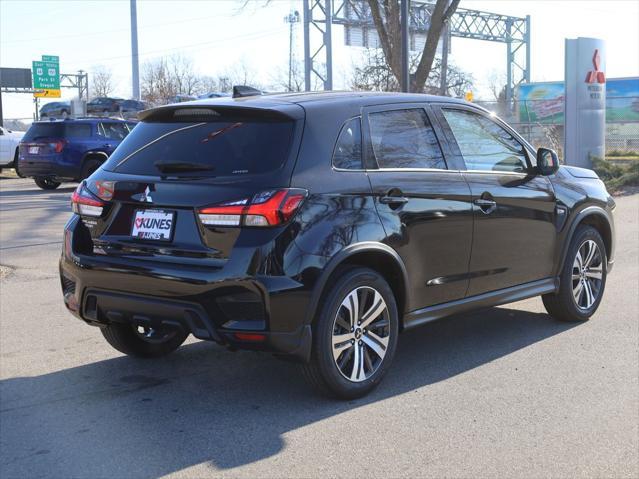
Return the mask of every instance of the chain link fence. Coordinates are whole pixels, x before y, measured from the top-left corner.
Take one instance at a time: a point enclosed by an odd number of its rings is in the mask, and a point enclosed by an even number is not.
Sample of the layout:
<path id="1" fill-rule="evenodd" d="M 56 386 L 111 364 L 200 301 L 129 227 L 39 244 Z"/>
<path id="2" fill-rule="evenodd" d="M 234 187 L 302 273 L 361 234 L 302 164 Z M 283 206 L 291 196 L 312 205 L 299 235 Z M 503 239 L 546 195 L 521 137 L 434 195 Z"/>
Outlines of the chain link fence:
<path id="1" fill-rule="evenodd" d="M 564 97 L 553 99 L 516 101 L 512 111 L 505 102 L 493 101 L 476 101 L 477 104 L 495 113 L 512 126 L 535 147 L 546 146 L 555 149 L 563 158 L 564 134 Z M 611 160 L 639 159 L 639 97 L 607 97 L 606 102 L 606 159 Z"/>

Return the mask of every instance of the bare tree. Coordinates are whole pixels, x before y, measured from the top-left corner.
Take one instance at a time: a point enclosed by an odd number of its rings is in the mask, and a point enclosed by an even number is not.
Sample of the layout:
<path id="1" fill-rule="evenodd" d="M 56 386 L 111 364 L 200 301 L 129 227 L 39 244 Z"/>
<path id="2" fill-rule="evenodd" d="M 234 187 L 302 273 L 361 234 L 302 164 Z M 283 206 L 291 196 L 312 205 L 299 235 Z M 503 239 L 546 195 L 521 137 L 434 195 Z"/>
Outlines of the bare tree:
<path id="1" fill-rule="evenodd" d="M 115 89 L 113 77 L 111 71 L 104 66 L 99 65 L 93 68 L 89 83 L 91 90 L 91 98 L 100 97 L 108 97 L 113 91 Z"/>
<path id="2" fill-rule="evenodd" d="M 163 57 L 147 62 L 142 65 L 141 85 L 141 91 L 143 100 L 152 104 L 162 104 L 167 102 L 173 97 L 177 95 L 195 95 L 201 91 L 201 78 L 195 71 L 190 59 L 179 54 L 167 57 Z"/>
<path id="3" fill-rule="evenodd" d="M 290 77 L 291 81 L 289 91 L 289 69 L 288 65 L 285 67 L 279 67 L 276 71 L 271 80 L 274 91 L 283 91 L 302 92 L 305 88 L 305 83 L 303 67 L 303 62 L 293 62 L 291 65 L 291 73 Z"/>
<path id="4" fill-rule="evenodd" d="M 378 49 L 366 49 L 361 63 L 354 67 L 351 83 L 351 88 L 358 90 L 381 91 L 397 91 L 401 89 L 399 80 L 394 75 L 382 51 Z M 459 97 L 472 88 L 473 76 L 449 63 L 447 71 L 446 94 L 452 96 Z M 414 89 L 413 92 L 440 94 L 441 59 L 435 59 L 428 80 L 420 90 Z M 419 63 L 419 54 L 412 56 L 408 61 L 413 68 Z"/>
<path id="5" fill-rule="evenodd" d="M 402 53 L 401 34 L 400 0 L 367 0 L 384 55 L 392 73 L 397 82 L 401 82 L 402 73 L 401 68 L 401 57 Z M 420 57 L 410 81 L 412 91 L 419 91 L 423 90 L 432 68 L 437 48 L 443 28 L 457 8 L 460 0 L 437 0 L 431 13 L 430 24 L 425 44 Z"/>

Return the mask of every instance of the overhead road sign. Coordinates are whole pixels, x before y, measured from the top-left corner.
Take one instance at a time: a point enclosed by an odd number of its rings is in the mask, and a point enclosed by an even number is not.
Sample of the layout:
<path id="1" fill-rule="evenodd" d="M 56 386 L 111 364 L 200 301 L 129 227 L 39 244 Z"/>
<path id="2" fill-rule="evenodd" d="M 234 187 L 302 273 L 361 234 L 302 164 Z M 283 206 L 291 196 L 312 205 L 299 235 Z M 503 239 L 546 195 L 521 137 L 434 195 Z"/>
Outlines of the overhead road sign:
<path id="1" fill-rule="evenodd" d="M 42 61 L 33 61 L 32 66 L 34 97 L 46 97 L 57 98 L 61 97 L 60 86 L 59 56 L 42 55 Z"/>

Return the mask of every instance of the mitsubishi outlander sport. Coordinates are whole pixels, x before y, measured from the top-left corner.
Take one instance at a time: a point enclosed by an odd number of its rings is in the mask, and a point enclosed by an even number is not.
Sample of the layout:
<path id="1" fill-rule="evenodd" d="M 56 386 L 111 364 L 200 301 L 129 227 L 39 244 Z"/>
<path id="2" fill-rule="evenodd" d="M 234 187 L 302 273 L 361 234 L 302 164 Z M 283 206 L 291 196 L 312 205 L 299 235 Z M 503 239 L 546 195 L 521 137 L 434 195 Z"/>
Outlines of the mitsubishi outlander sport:
<path id="1" fill-rule="evenodd" d="M 73 214 L 65 228 L 60 272 L 66 307 L 84 322 L 99 327 L 106 340 L 119 351 L 133 356 L 158 357 L 176 350 L 189 335 L 237 348 L 267 351 L 299 361 L 310 382 L 324 393 L 343 398 L 360 397 L 373 389 L 390 369 L 400 332 L 451 314 L 541 296 L 548 312 L 560 321 L 585 321 L 593 315 L 600 304 L 614 255 L 613 200 L 593 171 L 560 165 L 555 152 L 542 148 L 536 151 L 505 123 L 478 106 L 449 98 L 412 94 L 348 93 L 329 92 L 211 99 L 160 107 L 142 112 L 141 121 L 100 168 L 79 185 L 72 198 Z"/>

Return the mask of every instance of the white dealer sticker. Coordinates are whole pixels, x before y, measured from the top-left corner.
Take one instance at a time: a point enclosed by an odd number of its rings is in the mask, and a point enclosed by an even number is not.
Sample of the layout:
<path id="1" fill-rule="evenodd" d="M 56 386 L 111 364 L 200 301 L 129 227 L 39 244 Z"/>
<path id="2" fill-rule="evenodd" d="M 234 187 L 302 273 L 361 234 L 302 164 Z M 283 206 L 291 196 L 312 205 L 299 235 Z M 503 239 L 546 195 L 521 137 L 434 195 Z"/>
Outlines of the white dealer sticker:
<path id="1" fill-rule="evenodd" d="M 164 240 L 170 240 L 173 226 L 174 217 L 174 213 L 157 210 L 136 210 L 131 236 L 143 239 Z"/>

